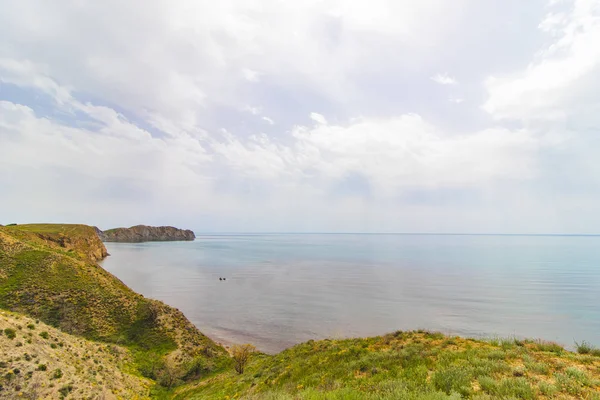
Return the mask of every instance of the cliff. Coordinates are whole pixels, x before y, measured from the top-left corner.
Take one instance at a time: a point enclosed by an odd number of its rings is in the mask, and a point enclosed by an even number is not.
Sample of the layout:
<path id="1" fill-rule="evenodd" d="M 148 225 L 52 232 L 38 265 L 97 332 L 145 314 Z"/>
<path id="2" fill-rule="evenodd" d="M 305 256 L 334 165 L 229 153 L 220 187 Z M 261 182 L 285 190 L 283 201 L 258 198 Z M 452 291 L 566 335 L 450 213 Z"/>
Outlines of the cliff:
<path id="1" fill-rule="evenodd" d="M 13 238 L 37 245 L 46 247 L 69 255 L 79 259 L 93 262 L 99 261 L 108 256 L 108 252 L 93 227 L 79 224 L 27 224 L 8 226 L 2 228 L 4 232 L 9 232 Z"/>
<path id="2" fill-rule="evenodd" d="M 205 336 L 178 310 L 134 292 L 114 276 L 100 267 L 95 261 L 106 255 L 106 250 L 92 227 L 81 225 L 20 225 L 0 228 L 0 308 L 27 315 L 67 333 L 98 341 L 119 344 L 135 350 L 134 355 L 140 371 L 144 376 L 160 381 L 168 364 L 168 372 L 175 369 L 179 371 L 176 379 L 193 377 L 209 368 L 227 363 L 228 358 L 224 349 Z"/>
<path id="3" fill-rule="evenodd" d="M 165 226 L 155 227 L 142 225 L 138 225 L 128 228 L 118 228 L 102 231 L 98 230 L 98 236 L 105 242 L 130 242 L 134 243 L 152 241 L 193 241 L 195 238 L 193 231 L 180 229 L 169 226 Z"/>

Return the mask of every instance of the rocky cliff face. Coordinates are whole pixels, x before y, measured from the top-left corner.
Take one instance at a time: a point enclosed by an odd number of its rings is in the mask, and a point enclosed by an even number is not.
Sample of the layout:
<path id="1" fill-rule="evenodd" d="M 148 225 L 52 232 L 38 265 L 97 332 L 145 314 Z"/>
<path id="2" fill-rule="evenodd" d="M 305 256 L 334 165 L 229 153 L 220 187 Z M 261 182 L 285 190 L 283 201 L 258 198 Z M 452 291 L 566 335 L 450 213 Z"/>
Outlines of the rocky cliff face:
<path id="1" fill-rule="evenodd" d="M 58 250 L 64 251 L 71 255 L 76 255 L 82 259 L 95 262 L 99 261 L 108 256 L 107 250 L 97 234 L 92 227 L 85 225 L 49 224 L 34 224 L 14 225 L 1 228 L 3 232 L 10 233 L 13 237 L 48 246 Z"/>
<path id="2" fill-rule="evenodd" d="M 151 241 L 193 241 L 195 238 L 193 231 L 180 229 L 168 226 L 154 227 L 142 225 L 139 225 L 128 228 L 121 228 L 111 229 L 103 232 L 98 230 L 97 232 L 100 239 L 106 242 L 135 242 L 133 243 Z"/>

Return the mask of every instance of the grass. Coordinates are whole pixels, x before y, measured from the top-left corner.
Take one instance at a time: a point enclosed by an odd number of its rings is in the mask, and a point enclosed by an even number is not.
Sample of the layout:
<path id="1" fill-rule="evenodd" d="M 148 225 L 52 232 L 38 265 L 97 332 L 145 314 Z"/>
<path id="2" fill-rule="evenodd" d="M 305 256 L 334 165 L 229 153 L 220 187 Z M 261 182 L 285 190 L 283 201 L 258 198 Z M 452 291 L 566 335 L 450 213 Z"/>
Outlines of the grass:
<path id="1" fill-rule="evenodd" d="M 183 365 L 196 358 L 205 358 L 220 366 L 228 362 L 225 350 L 198 331 L 181 312 L 155 300 L 148 299 L 134 292 L 115 277 L 96 264 L 97 257 L 107 252 L 92 227 L 81 225 L 35 224 L 0 228 L 0 308 L 19 312 L 40 320 L 65 332 L 94 340 L 127 346 L 138 355 L 135 359 L 173 358 L 175 364 Z"/>
<path id="2" fill-rule="evenodd" d="M 595 377 L 600 376 L 600 358 L 571 352 L 540 341 L 505 339 L 490 341 L 446 337 L 440 334 L 419 331 L 396 333 L 379 337 L 355 339 L 312 341 L 298 345 L 273 356 L 261 354 L 254 356 L 241 376 L 231 370 L 173 390 L 175 399 L 380 399 L 452 399 L 469 398 L 478 399 L 597 398 L 600 394 L 600 382 Z"/>
<path id="3" fill-rule="evenodd" d="M 92 228 L 81 225 L 20 225 L 0 228 L 0 307 L 30 316 L 7 313 L 1 331 L 0 388 L 35 388 L 35 377 L 47 379 L 41 390 L 51 398 L 78 398 L 107 395 L 93 389 L 111 387 L 112 393 L 123 398 L 190 399 L 368 399 L 411 399 L 418 400 L 465 399 L 600 399 L 600 352 L 586 342 L 576 343 L 577 352 L 571 352 L 552 342 L 512 338 L 468 339 L 424 331 L 398 332 L 378 337 L 335 340 L 309 341 L 274 355 L 254 353 L 242 373 L 237 373 L 225 350 L 200 333 L 178 310 L 135 293 L 95 263 L 96 257 L 104 252 Z M 128 381 L 127 387 L 110 385 Z"/>
<path id="4" fill-rule="evenodd" d="M 49 340 L 37 335 L 30 336 L 31 342 L 19 347 L 5 337 L 0 337 L 0 398 L 51 399 L 64 397 L 69 398 L 103 398 L 103 392 L 113 393 L 120 398 L 149 398 L 152 382 L 138 376 L 130 370 L 133 361 L 129 351 L 122 347 L 87 340 L 71 335 L 39 322 L 39 328 L 48 333 Z M 15 331 L 18 340 L 29 336 L 27 330 L 19 330 L 18 327 L 34 321 L 24 315 L 0 310 L 0 329 L 11 329 Z M 72 390 L 65 395 L 61 389 L 72 384 Z M 64 345 L 52 347 L 49 343 L 55 340 Z"/>

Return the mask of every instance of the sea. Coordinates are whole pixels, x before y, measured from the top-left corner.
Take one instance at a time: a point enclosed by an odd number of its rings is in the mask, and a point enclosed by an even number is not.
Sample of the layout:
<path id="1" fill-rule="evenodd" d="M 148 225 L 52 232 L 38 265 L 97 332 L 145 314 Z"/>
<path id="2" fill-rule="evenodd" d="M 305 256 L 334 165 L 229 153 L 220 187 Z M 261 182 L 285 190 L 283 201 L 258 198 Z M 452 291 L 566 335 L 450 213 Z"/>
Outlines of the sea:
<path id="1" fill-rule="evenodd" d="M 453 335 L 480 338 L 508 337 L 540 339 L 557 342 L 569 348 L 584 341 L 600 347 L 600 236 L 524 235 L 350 234 L 198 234 L 193 242 L 105 243 L 110 255 L 100 264 L 134 290 L 148 297 L 158 299 L 182 311 L 203 333 L 222 344 L 251 343 L 264 352 L 274 353 L 298 343 L 314 339 L 376 336 L 400 330 L 426 329 Z"/>

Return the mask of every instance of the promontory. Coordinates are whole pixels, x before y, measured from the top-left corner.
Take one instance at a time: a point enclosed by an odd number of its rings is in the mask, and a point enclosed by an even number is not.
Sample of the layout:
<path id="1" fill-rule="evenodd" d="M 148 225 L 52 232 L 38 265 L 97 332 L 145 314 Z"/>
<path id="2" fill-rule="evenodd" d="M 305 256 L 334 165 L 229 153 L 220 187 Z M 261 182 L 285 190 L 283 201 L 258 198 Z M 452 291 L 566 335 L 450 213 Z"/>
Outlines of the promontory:
<path id="1" fill-rule="evenodd" d="M 193 241 L 195 237 L 194 231 L 180 229 L 170 226 L 161 226 L 157 227 L 142 225 L 137 225 L 129 228 L 117 228 L 104 231 L 97 229 L 97 233 L 101 240 L 105 242 L 131 242 L 135 243 L 153 241 Z"/>

